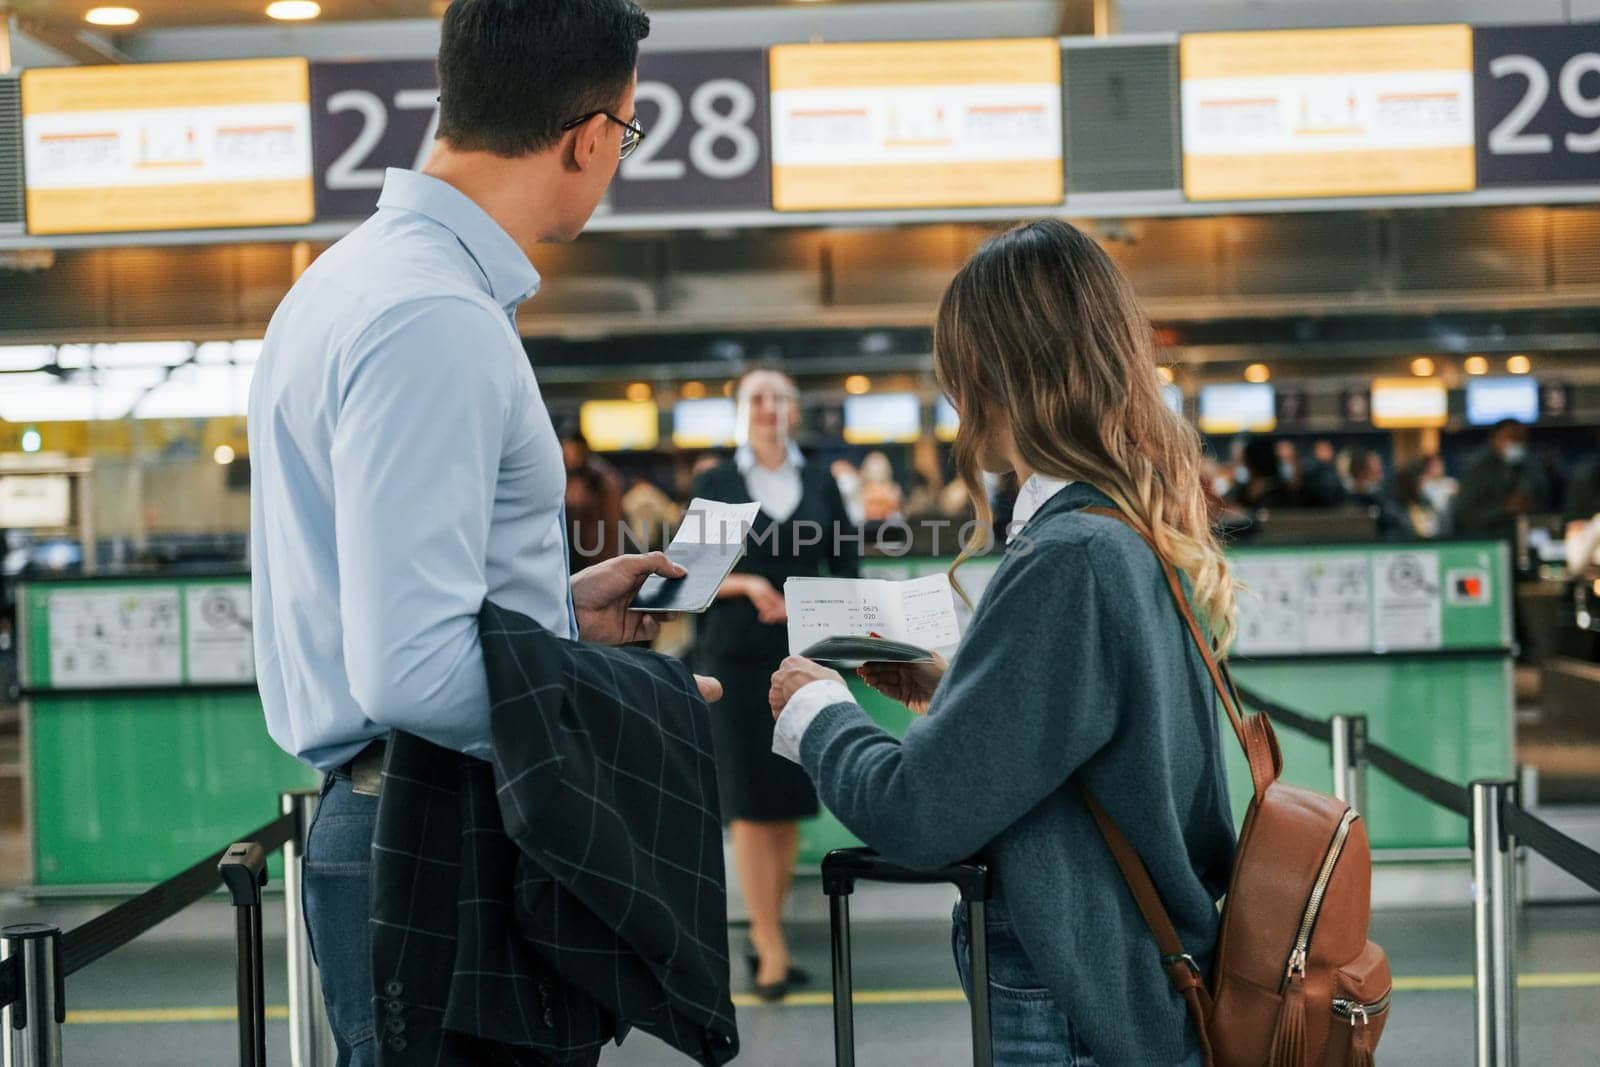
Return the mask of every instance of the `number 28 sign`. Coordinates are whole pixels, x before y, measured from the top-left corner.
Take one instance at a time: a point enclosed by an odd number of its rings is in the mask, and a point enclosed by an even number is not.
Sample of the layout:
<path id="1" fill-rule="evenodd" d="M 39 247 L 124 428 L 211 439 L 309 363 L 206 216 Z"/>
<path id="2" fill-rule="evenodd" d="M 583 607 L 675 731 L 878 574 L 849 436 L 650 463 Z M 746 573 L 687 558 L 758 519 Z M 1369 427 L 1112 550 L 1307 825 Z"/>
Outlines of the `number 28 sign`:
<path id="1" fill-rule="evenodd" d="M 752 50 L 645 54 L 641 56 L 635 109 L 647 135 L 638 148 L 620 167 L 605 208 L 614 213 L 721 211 L 770 206 L 769 115 L 765 54 Z M 419 168 L 431 152 L 438 125 L 437 80 L 432 60 L 311 64 L 313 159 L 317 178 L 316 211 L 318 219 L 362 219 L 374 210 L 387 167 Z"/>
<path id="2" fill-rule="evenodd" d="M 1518 185 L 1576 182 L 1600 182 L 1600 25 L 1564 25 L 1558 26 L 1475 28 L 1474 37 L 1479 186 Z"/>

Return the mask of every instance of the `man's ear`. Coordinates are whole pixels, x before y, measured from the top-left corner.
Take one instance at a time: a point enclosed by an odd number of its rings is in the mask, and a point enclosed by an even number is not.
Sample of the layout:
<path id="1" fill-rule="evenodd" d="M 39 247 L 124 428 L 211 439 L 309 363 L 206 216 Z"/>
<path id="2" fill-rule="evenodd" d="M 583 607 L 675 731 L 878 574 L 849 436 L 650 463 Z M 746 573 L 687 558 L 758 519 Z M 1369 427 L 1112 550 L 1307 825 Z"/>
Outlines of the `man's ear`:
<path id="1" fill-rule="evenodd" d="M 596 114 L 574 130 L 569 158 L 574 168 L 581 171 L 593 165 L 602 147 L 602 137 L 609 120 L 604 114 Z"/>

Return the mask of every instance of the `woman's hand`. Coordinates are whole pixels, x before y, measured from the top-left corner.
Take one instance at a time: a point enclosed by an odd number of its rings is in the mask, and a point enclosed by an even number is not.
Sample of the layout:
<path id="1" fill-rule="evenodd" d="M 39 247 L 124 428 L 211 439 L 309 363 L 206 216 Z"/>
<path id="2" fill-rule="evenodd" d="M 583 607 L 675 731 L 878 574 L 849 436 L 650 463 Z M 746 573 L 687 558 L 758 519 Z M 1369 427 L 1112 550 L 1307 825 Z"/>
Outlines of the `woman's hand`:
<path id="1" fill-rule="evenodd" d="M 858 669 L 858 675 L 869 685 L 883 695 L 904 705 L 916 714 L 925 714 L 935 691 L 948 666 L 946 659 L 934 652 L 932 661 L 905 663 L 871 662 Z"/>
<path id="2" fill-rule="evenodd" d="M 786 603 L 783 596 L 766 578 L 752 574 L 741 576 L 744 580 L 744 593 L 756 607 L 759 621 L 764 624 L 775 624 L 787 622 Z"/>
<path id="3" fill-rule="evenodd" d="M 769 701 L 774 719 L 778 717 L 795 693 L 811 682 L 829 680 L 844 684 L 844 679 L 835 671 L 799 656 L 790 656 L 785 659 L 772 677 Z"/>

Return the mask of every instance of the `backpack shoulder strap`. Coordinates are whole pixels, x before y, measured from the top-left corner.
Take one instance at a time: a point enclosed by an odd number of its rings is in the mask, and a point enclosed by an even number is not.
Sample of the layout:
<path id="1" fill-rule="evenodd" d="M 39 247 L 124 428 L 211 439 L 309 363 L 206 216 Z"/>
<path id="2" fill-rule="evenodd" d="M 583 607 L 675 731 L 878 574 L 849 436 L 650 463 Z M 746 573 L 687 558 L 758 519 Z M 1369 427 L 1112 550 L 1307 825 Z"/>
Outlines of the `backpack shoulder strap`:
<path id="1" fill-rule="evenodd" d="M 1219 698 L 1248 763 L 1255 795 L 1258 799 L 1281 772 L 1281 755 L 1269 723 L 1263 716 L 1244 716 L 1225 667 L 1219 662 L 1201 628 L 1185 593 L 1176 569 L 1157 551 L 1149 535 L 1120 510 L 1090 506 L 1083 512 L 1115 519 L 1125 524 L 1149 544 L 1167 581 L 1170 593 L 1205 664 Z"/>

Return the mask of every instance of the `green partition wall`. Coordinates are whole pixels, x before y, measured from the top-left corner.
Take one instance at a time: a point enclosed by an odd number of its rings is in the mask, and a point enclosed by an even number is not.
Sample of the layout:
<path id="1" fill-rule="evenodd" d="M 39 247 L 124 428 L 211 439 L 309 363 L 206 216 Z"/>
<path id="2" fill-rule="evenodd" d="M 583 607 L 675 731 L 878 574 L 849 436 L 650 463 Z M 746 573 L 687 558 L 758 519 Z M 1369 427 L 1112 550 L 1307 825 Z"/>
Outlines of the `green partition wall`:
<path id="1" fill-rule="evenodd" d="M 1240 597 L 1241 634 L 1231 661 L 1239 682 L 1284 705 L 1324 719 L 1338 713 L 1365 714 L 1371 738 L 1448 779 L 1464 783 L 1475 777 L 1508 777 L 1514 766 L 1509 563 L 1505 547 L 1495 543 L 1463 542 L 1422 545 L 1304 546 L 1234 549 L 1228 554 L 1248 588 Z M 1369 772 L 1366 816 L 1373 845 L 1380 849 L 1458 848 L 1466 843 L 1466 822 L 1413 795 L 1376 772 Z M 1279 728 L 1286 781 L 1332 792 L 1328 747 Z M 815 864 L 828 849 L 860 843 L 826 811 L 802 826 L 801 866 Z M 949 560 L 867 560 L 865 576 L 905 579 L 948 568 Z M 911 714 L 852 679 L 850 685 L 875 719 L 902 734 Z M 1224 727 L 1224 744 L 1236 817 L 1242 817 L 1251 787 L 1238 746 Z M 958 572 L 971 593 L 981 590 L 997 563 L 980 558 Z"/>
<path id="2" fill-rule="evenodd" d="M 277 815 L 279 792 L 316 786 L 317 775 L 279 750 L 266 732 L 249 653 L 248 577 L 235 575 L 161 581 L 128 579 L 35 582 L 20 590 L 23 681 L 26 690 L 35 878 L 40 886 L 146 883 L 164 879 Z"/>

